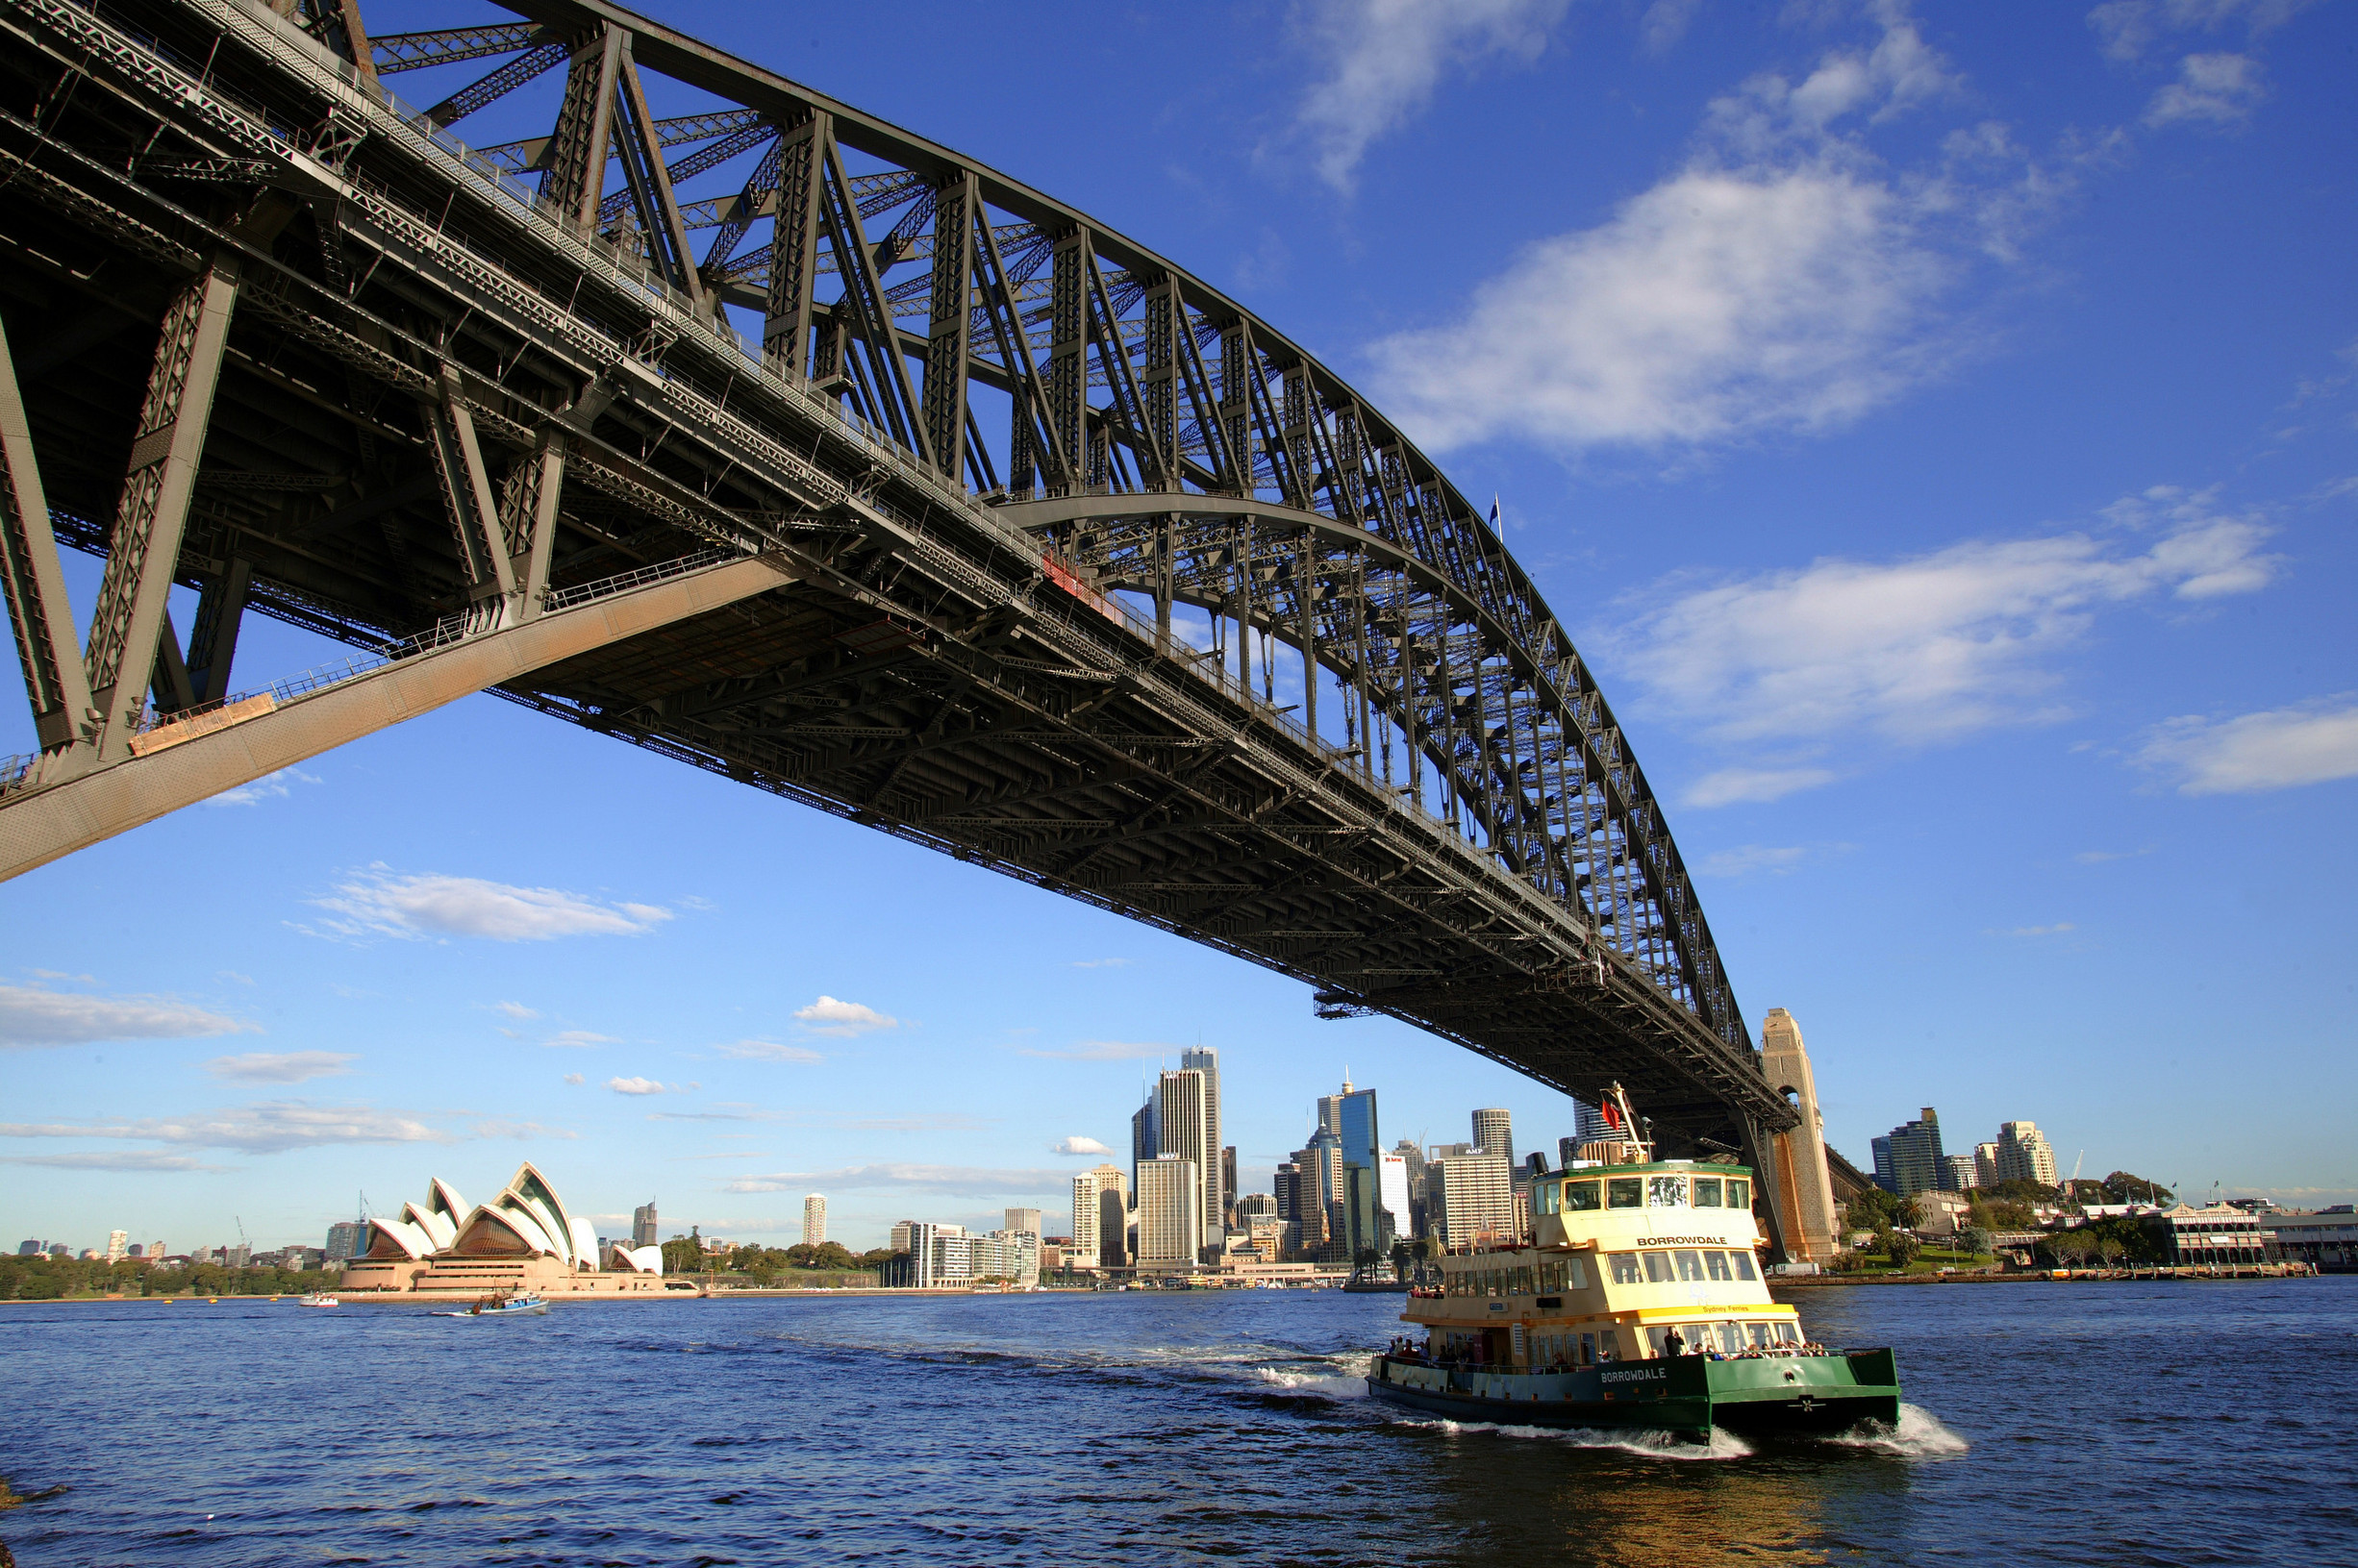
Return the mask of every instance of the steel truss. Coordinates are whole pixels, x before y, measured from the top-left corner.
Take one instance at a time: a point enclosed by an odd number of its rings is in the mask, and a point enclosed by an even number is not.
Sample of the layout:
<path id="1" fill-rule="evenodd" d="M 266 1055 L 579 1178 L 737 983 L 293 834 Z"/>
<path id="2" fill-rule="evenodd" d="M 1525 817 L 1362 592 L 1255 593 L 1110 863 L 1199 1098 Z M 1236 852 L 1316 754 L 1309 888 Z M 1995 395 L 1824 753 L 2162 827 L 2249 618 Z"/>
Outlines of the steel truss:
<path id="1" fill-rule="evenodd" d="M 238 617 L 249 609 L 370 644 L 452 621 L 485 636 L 523 628 L 579 585 L 718 551 L 786 562 L 790 584 L 582 650 L 497 687 L 517 702 L 1197 939 L 1313 983 L 1322 1013 L 1390 1012 L 1577 1094 L 1626 1081 L 1674 1142 L 1752 1152 L 1794 1116 L 1767 1084 L 1662 809 L 1563 626 L 1473 505 L 1350 386 L 1218 290 L 1058 201 L 835 100 L 598 0 L 514 0 L 475 26 L 369 39 L 354 0 L 0 0 L 1 567 L 44 752 L 0 794 L 0 823 L 80 778 L 145 767 L 134 737 L 226 703 Z M 544 104 L 547 136 L 477 153 L 456 138 L 468 113 L 520 91 Z M 58 541 L 109 557 L 87 649 L 55 567 Z M 185 648 L 162 609 L 174 581 L 204 594 Z M 1210 625 L 1217 654 L 1188 644 L 1182 623 Z M 687 87 L 701 107 L 659 118 Z"/>

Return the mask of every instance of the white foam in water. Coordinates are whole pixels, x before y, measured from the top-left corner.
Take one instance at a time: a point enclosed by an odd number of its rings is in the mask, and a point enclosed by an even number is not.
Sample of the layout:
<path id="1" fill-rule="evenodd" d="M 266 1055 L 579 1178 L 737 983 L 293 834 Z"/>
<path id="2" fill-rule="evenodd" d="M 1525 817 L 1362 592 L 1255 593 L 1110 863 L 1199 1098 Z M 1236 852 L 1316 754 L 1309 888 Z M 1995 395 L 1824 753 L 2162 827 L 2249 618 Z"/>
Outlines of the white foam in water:
<path id="1" fill-rule="evenodd" d="M 1632 1430 L 1563 1429 L 1443 1420 L 1404 1424 L 1429 1427 L 1451 1437 L 1469 1432 L 1554 1442 L 1577 1448 L 1618 1451 L 1644 1457 L 1676 1460 L 1725 1460 L 1751 1456 L 1756 1451 L 1746 1440 L 1722 1429 L 1714 1428 L 1708 1443 L 1695 1443 L 1667 1431 Z"/>
<path id="2" fill-rule="evenodd" d="M 1304 1369 L 1280 1369 L 1264 1366 L 1252 1368 L 1253 1376 L 1265 1385 L 1286 1392 L 1304 1392 L 1334 1399 L 1365 1398 L 1367 1394 L 1366 1371 L 1355 1372 L 1344 1370 L 1326 1372 Z"/>
<path id="3" fill-rule="evenodd" d="M 1878 1422 L 1867 1422 L 1828 1441 L 1904 1457 L 1930 1457 L 1946 1456 L 1965 1453 L 1969 1445 L 1923 1408 L 1902 1402 L 1896 1427 Z"/>

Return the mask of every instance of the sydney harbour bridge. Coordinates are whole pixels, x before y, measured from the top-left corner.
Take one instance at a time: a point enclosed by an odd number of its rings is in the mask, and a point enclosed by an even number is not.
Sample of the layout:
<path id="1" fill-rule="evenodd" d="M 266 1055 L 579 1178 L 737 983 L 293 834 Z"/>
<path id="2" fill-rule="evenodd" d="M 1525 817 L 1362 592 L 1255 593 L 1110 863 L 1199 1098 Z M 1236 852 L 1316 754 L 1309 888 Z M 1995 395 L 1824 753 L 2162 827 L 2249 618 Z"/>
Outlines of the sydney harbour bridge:
<path id="1" fill-rule="evenodd" d="M 1390 1014 L 1590 1100 L 1618 1079 L 1671 1150 L 1740 1150 L 1764 1166 L 1795 1113 L 1763 1076 L 1686 866 L 1586 662 L 1477 508 L 1346 382 L 1222 292 L 1049 195 L 725 51 L 598 0 L 508 0 L 469 27 L 372 37 L 355 0 L 0 0 L 0 563 L 41 749 L 0 767 L 0 879 L 478 690 L 1230 952 L 1310 983 L 1323 1016 Z M 236 663 L 240 622 L 259 613 L 341 640 L 348 660 L 273 682 Z M 105 558 L 94 605 L 69 604 L 61 546 Z"/>

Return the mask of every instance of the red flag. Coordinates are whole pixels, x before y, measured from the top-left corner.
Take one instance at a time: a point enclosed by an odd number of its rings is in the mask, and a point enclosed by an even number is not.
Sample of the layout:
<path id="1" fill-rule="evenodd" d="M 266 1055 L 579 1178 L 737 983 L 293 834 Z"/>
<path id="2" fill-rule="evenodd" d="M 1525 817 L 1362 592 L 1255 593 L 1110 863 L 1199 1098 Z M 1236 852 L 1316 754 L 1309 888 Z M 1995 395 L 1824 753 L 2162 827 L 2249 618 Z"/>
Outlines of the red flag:
<path id="1" fill-rule="evenodd" d="M 1599 1108 L 1603 1119 L 1608 1127 L 1618 1130 L 1621 1128 L 1621 1117 L 1618 1107 L 1612 1100 L 1605 1100 Z"/>

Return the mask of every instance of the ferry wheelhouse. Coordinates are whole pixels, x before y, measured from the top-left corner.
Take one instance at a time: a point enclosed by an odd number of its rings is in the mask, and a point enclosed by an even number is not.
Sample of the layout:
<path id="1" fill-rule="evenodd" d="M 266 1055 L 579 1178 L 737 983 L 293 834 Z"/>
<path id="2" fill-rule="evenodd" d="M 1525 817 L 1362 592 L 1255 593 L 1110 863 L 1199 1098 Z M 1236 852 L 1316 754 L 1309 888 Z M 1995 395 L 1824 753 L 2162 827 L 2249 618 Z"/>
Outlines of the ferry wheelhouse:
<path id="1" fill-rule="evenodd" d="M 1649 1144 L 1586 1145 L 1598 1157 L 1533 1178 L 1533 1225 L 1527 1235 L 1488 1239 L 1440 1258 L 1440 1284 L 1413 1291 L 1401 1319 L 1426 1331 L 1422 1341 L 1403 1340 L 1375 1359 L 1367 1381 L 1372 1395 L 1453 1418 L 1522 1425 L 1656 1428 L 1704 1441 L 1714 1426 L 1837 1431 L 1869 1419 L 1896 1423 L 1900 1394 L 1890 1350 L 1836 1351 L 1805 1340 L 1794 1309 L 1770 1300 L 1750 1169 L 1707 1161 L 1653 1159 Z M 1617 1087 L 1619 1126 L 1636 1126 Z"/>

